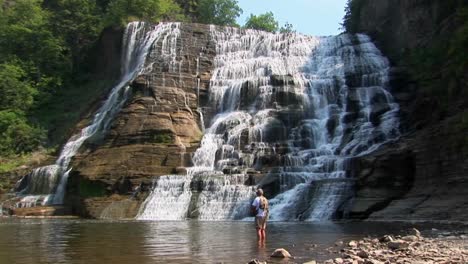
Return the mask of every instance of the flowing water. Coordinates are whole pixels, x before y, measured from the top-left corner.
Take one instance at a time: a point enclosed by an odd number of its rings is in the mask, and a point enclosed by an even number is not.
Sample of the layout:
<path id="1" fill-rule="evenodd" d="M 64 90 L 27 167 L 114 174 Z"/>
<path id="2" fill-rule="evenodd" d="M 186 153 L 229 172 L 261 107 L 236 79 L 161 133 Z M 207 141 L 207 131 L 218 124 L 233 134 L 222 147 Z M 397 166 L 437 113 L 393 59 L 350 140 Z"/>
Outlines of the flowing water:
<path id="1" fill-rule="evenodd" d="M 346 213 L 346 207 L 352 198 L 353 180 L 349 177 L 353 158 L 372 152 L 383 144 L 398 138 L 398 107 L 388 90 L 388 62 L 365 35 L 342 35 L 330 37 L 313 37 L 296 34 L 274 34 L 265 32 L 212 26 L 209 31 L 215 47 L 214 69 L 210 83 L 208 106 L 198 106 L 197 110 L 203 118 L 203 107 L 211 107 L 215 114 L 208 120 L 200 146 L 192 157 L 193 167 L 187 169 L 187 175 L 169 175 L 156 178 L 151 194 L 141 207 L 137 218 L 143 220 L 181 220 L 187 218 L 210 220 L 241 219 L 248 216 L 249 204 L 254 195 L 253 175 L 265 175 L 257 186 L 269 188 L 273 196 L 270 202 L 270 216 L 272 220 L 327 220 Z M 126 27 L 123 42 L 121 80 L 113 89 L 90 125 L 71 138 L 64 147 L 56 164 L 35 170 L 20 183 L 18 207 L 53 204 L 62 204 L 70 170 L 70 160 L 86 140 L 97 140 L 110 125 L 114 116 L 126 101 L 130 83 L 141 73 L 152 70 L 153 64 L 163 62 L 171 74 L 180 74 L 183 59 L 178 54 L 181 32 L 177 23 L 163 23 L 152 27 L 144 23 L 133 22 Z M 147 61 L 149 52 L 157 61 Z M 196 79 L 199 73 L 199 61 L 198 57 Z M 205 120 L 199 120 L 203 127 Z M 200 88 L 198 79 L 197 94 Z"/>
<path id="2" fill-rule="evenodd" d="M 254 194 L 254 187 L 245 185 L 249 173 L 268 173 L 260 186 L 279 181 L 280 190 L 271 201 L 271 220 L 325 220 L 334 218 L 338 210 L 344 211 L 352 195 L 353 182 L 350 178 L 349 165 L 353 158 L 372 152 L 382 144 L 398 138 L 398 106 L 388 91 L 388 62 L 365 35 L 343 35 L 331 37 L 311 37 L 298 34 L 274 34 L 252 30 L 241 30 L 233 28 L 219 28 L 211 26 L 211 37 L 216 45 L 215 69 L 210 83 L 209 98 L 216 114 L 206 129 L 200 147 L 193 156 L 193 166 L 184 177 L 166 176 L 156 180 L 154 190 L 141 208 L 138 218 L 158 220 L 197 218 L 206 220 L 239 219 L 248 216 L 248 205 Z"/>
<path id="3" fill-rule="evenodd" d="M 167 37 L 179 34 L 179 24 L 175 23 L 167 23 L 151 27 L 144 23 L 140 22 L 133 22 L 128 24 L 124 33 L 121 63 L 121 77 L 118 84 L 111 90 L 110 94 L 96 114 L 90 125 L 81 130 L 79 134 L 72 136 L 69 141 L 65 144 L 55 165 L 48 166 L 36 169 L 24 178 L 19 184 L 19 190 L 18 194 L 20 198 L 15 207 L 29 207 L 38 205 L 63 204 L 64 197 L 69 173 L 72 168 L 69 168 L 70 161 L 85 141 L 93 137 L 97 137 L 102 136 L 102 132 L 106 131 L 115 115 L 126 101 L 129 91 L 129 84 L 140 74 L 146 70 L 145 65 L 146 56 L 155 42 L 161 41 L 165 43 L 173 39 Z M 159 51 L 162 57 L 172 56 L 174 51 L 164 47 Z"/>
<path id="4" fill-rule="evenodd" d="M 0 218 L 0 263 L 33 264 L 53 263 L 82 264 L 101 264 L 110 263 L 117 264 L 140 263 L 245 263 L 254 258 L 274 263 L 289 263 L 268 258 L 275 248 L 286 248 L 295 258 L 293 262 L 302 263 L 312 260 L 322 261 L 331 257 L 325 248 L 332 247 L 337 240 L 347 241 L 370 235 L 377 236 L 390 233 L 397 234 L 403 233 L 412 226 L 408 224 L 388 223 L 311 223 L 297 222 L 269 223 L 267 230 L 267 240 L 265 245 L 258 245 L 253 222 L 225 222 L 179 221 L 174 222 L 118 221 L 54 220 Z M 442 228 L 433 225 L 425 226 L 417 226 L 425 235 L 429 235 L 432 227 Z"/>

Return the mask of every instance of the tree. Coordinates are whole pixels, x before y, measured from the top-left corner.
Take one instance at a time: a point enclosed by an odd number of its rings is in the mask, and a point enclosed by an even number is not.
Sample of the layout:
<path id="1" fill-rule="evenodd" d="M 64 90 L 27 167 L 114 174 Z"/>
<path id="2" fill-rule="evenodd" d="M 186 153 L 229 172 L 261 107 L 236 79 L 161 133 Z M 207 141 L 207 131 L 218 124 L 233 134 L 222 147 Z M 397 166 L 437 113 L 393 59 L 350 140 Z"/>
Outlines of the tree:
<path id="1" fill-rule="evenodd" d="M 0 155 L 5 156 L 16 154 L 20 154 L 32 151 L 38 148 L 43 142 L 45 138 L 45 133 L 41 128 L 29 125 L 26 118 L 23 113 L 9 110 L 0 111 Z"/>
<path id="2" fill-rule="evenodd" d="M 361 7 L 364 1 L 360 0 L 348 0 L 346 5 L 345 8 L 345 14 L 343 18 L 343 21 L 341 25 L 342 29 L 349 33 L 356 33 L 360 19 L 361 15 Z"/>
<path id="3" fill-rule="evenodd" d="M 242 9 L 238 6 L 238 2 L 235 0 L 200 0 L 198 7 L 198 22 L 208 24 L 214 24 L 224 26 L 237 26 L 236 19 L 243 13 Z"/>
<path id="4" fill-rule="evenodd" d="M 166 21 L 186 21 L 186 18 L 184 14 L 183 10 L 180 5 L 175 2 L 173 1 L 175 0 L 159 0 L 159 5 L 160 19 Z"/>
<path id="5" fill-rule="evenodd" d="M 90 0 L 55 0 L 53 1 L 48 1 L 48 6 L 52 11 L 51 21 L 52 27 L 56 36 L 60 36 L 67 42 L 67 47 L 70 51 L 72 70 L 75 74 L 79 72 L 88 52 L 98 37 L 103 28 L 102 21 L 102 14 L 98 6 L 96 6 L 96 1 Z"/>
<path id="6" fill-rule="evenodd" d="M 277 32 L 278 30 L 278 22 L 276 21 L 272 12 L 266 12 L 268 13 L 258 15 L 258 16 L 251 14 L 246 23 L 244 26 L 244 28 L 252 29 L 261 30 L 269 32 Z"/>
<path id="7" fill-rule="evenodd" d="M 280 28 L 280 33 L 292 33 L 296 31 L 293 29 L 293 25 L 287 22 L 286 21 L 285 25 Z"/>
<path id="8" fill-rule="evenodd" d="M 64 71 L 68 69 L 69 61 L 64 55 L 65 46 L 61 38 L 57 38 L 50 29 L 51 26 L 49 22 L 50 16 L 49 12 L 41 8 L 41 1 L 35 0 L 19 0 L 7 6 L 0 14 L 2 23 L 0 25 L 0 62 L 15 60 L 21 60 L 23 65 L 28 64 L 28 73 L 36 82 L 40 81 L 42 77 L 54 75 L 58 71 Z"/>
<path id="9" fill-rule="evenodd" d="M 28 110 L 33 103 L 34 96 L 37 94 L 37 91 L 31 84 L 28 80 L 26 72 L 19 66 L 11 64 L 4 63 L 0 65 L 0 110 L 4 110 L 9 109 L 25 111 Z"/>
<path id="10" fill-rule="evenodd" d="M 182 10 L 173 0 L 112 0 L 109 4 L 106 16 L 106 25 L 123 26 L 133 20 L 141 20 L 149 22 L 156 23 L 162 20 L 185 20 Z"/>

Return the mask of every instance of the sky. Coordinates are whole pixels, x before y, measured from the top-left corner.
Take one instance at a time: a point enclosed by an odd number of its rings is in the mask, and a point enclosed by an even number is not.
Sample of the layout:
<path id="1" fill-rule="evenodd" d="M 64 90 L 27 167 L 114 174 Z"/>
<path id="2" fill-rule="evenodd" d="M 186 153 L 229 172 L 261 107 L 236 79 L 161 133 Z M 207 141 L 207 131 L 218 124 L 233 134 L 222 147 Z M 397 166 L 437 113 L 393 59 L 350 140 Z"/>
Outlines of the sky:
<path id="1" fill-rule="evenodd" d="M 243 9 L 243 13 L 237 21 L 241 25 L 245 24 L 246 19 L 252 14 L 256 15 L 271 11 L 281 26 L 288 22 L 293 25 L 293 28 L 298 32 L 309 35 L 323 36 L 330 35 L 335 35 L 340 33 L 340 24 L 343 17 L 346 0 L 238 0 L 239 6 Z"/>

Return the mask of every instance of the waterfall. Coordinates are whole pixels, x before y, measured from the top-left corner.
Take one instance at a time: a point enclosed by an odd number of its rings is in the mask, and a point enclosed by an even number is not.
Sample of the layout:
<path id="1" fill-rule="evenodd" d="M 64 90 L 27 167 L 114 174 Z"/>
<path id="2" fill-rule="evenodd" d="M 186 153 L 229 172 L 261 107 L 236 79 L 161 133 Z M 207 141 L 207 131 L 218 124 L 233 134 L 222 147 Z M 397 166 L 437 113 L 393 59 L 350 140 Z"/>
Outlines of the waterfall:
<path id="1" fill-rule="evenodd" d="M 216 46 L 215 68 L 210 82 L 209 103 L 216 114 L 206 129 L 200 146 L 193 156 L 193 167 L 188 169 L 187 176 L 164 176 L 155 180 L 154 189 L 139 211 L 138 219 L 182 219 L 189 217 L 206 220 L 239 219 L 247 216 L 249 204 L 254 194 L 254 187 L 246 185 L 249 173 L 267 174 L 259 184 L 261 187 L 276 182 L 279 191 L 270 201 L 270 212 L 272 220 L 329 220 L 350 196 L 353 186 L 349 173 L 349 163 L 351 159 L 374 151 L 384 144 L 399 137 L 398 107 L 388 90 L 388 78 L 389 64 L 367 36 L 345 34 L 329 37 L 313 37 L 296 34 L 274 34 L 265 32 L 211 26 L 211 37 Z"/>
<path id="2" fill-rule="evenodd" d="M 123 38 L 123 45 L 121 61 L 121 76 L 118 84 L 113 87 L 108 97 L 95 115 L 90 125 L 81 130 L 79 134 L 72 136 L 63 148 L 55 165 L 45 167 L 36 169 L 21 181 L 25 183 L 20 185 L 22 187 L 18 193 L 21 198 L 16 207 L 29 207 L 38 205 L 61 204 L 63 203 L 69 173 L 71 169 L 69 166 L 71 160 L 85 141 L 94 136 L 100 136 L 103 132 L 107 130 L 116 113 L 118 112 L 126 101 L 129 91 L 129 85 L 135 78 L 149 67 L 144 67 L 146 58 L 154 43 L 159 41 L 164 38 L 163 42 L 165 43 L 174 39 L 167 37 L 179 34 L 179 24 L 175 23 L 164 23 L 152 27 L 142 22 L 131 22 L 126 27 Z M 172 56 L 173 51 L 163 48 L 161 51 L 163 56 Z"/>

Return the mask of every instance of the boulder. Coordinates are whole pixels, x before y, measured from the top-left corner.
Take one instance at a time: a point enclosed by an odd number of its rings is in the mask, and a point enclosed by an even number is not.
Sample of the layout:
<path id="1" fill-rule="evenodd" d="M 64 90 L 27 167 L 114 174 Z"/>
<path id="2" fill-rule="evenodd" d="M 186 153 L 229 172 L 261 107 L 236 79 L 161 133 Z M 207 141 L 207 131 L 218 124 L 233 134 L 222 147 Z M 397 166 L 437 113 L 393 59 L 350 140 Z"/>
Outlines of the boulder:
<path id="1" fill-rule="evenodd" d="M 290 253 L 286 250 L 283 248 L 278 248 L 280 249 L 276 249 L 271 255 L 271 257 L 278 258 L 290 258 L 292 257 Z"/>

